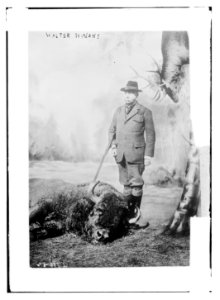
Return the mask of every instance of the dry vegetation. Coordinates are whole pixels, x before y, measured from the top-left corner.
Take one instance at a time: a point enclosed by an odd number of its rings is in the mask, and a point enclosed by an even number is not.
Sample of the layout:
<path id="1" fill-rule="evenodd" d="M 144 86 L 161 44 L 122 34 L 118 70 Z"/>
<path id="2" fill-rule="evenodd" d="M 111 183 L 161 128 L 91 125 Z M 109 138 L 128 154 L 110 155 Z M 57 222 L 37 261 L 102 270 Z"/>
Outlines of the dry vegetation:
<path id="1" fill-rule="evenodd" d="M 31 253 L 30 264 L 33 267 L 113 267 L 158 266 L 185 266 L 189 265 L 189 239 L 187 236 L 179 237 L 175 237 L 161 234 L 159 230 L 155 228 L 148 228 L 148 229 L 136 231 L 137 232 L 131 231 L 129 235 L 106 245 L 93 245 L 72 234 L 65 234 L 64 236 L 33 242 L 30 246 Z"/>

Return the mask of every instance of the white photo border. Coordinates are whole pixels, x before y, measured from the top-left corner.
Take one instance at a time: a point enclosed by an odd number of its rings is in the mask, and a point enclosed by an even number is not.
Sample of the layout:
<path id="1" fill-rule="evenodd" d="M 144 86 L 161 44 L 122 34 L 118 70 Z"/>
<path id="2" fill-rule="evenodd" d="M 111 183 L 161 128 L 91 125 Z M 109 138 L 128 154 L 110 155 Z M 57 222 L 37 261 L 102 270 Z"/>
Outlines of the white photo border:
<path id="1" fill-rule="evenodd" d="M 193 218 L 192 222 L 190 267 L 119 268 L 85 269 L 78 268 L 72 269 L 31 269 L 29 264 L 28 207 L 28 171 L 29 167 L 28 160 L 28 42 L 28 31 L 136 31 L 187 30 L 190 36 L 191 84 L 191 101 L 194 128 L 197 132 L 199 146 L 207 146 L 210 142 L 210 27 L 211 15 L 209 9 L 205 8 L 170 8 L 162 9 L 152 8 L 106 9 L 60 10 L 20 9 L 8 11 L 8 67 L 9 81 L 8 85 L 9 91 L 8 105 L 9 121 L 9 209 L 9 280 L 11 292 L 138 292 L 166 292 L 170 291 L 187 292 L 199 289 L 205 291 L 209 290 L 210 273 L 209 260 L 209 218 Z M 201 72 L 201 56 L 203 60 L 203 72 Z M 203 237 L 197 232 L 202 229 Z M 196 112 L 199 104 L 199 117 Z M 134 283 L 134 276 L 138 279 Z M 197 283 L 193 280 L 197 276 Z M 19 23 L 22 18 L 23 22 Z"/>

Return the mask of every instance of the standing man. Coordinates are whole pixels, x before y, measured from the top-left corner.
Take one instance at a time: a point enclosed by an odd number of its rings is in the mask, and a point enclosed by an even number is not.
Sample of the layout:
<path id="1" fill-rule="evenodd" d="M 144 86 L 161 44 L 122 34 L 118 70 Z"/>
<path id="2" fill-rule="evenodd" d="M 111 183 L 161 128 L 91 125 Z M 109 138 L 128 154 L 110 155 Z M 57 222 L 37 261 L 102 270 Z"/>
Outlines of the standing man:
<path id="1" fill-rule="evenodd" d="M 140 218 L 140 208 L 143 191 L 144 182 L 142 176 L 145 166 L 149 166 L 151 163 L 151 159 L 154 155 L 155 135 L 154 125 L 151 111 L 137 102 L 137 98 L 141 90 L 138 89 L 138 83 L 134 81 L 128 81 L 127 86 L 121 89 L 124 93 L 125 105 L 119 107 L 115 112 L 109 131 L 109 141 L 111 144 L 111 151 L 118 165 L 119 171 L 119 182 L 124 185 L 124 195 L 127 201 L 129 209 L 129 215 L 130 219 L 128 223 L 133 224 L 133 228 L 139 228 L 146 227 L 148 224 L 142 226 L 135 223 Z"/>

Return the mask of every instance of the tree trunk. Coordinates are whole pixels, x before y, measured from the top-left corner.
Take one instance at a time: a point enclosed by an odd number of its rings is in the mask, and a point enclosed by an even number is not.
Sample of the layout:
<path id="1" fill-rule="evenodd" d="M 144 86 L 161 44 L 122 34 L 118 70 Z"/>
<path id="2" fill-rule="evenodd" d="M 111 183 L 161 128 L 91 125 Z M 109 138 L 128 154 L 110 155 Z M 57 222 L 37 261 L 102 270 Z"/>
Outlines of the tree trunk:
<path id="1" fill-rule="evenodd" d="M 161 47 L 162 49 L 163 61 L 161 77 L 164 84 L 164 89 L 171 99 L 173 101 L 177 103 L 184 103 L 189 106 L 190 95 L 189 94 L 189 41 L 187 32 L 163 32 L 162 37 L 162 43 Z M 166 229 L 166 231 L 173 233 L 177 232 L 182 233 L 187 231 L 189 227 L 189 217 L 194 216 L 197 212 L 200 200 L 200 179 L 199 156 L 199 152 L 193 141 L 192 134 L 192 127 L 189 133 L 191 137 L 188 141 L 187 136 L 185 139 L 190 145 L 186 170 L 185 175 L 185 182 L 182 195 L 178 206 Z"/>

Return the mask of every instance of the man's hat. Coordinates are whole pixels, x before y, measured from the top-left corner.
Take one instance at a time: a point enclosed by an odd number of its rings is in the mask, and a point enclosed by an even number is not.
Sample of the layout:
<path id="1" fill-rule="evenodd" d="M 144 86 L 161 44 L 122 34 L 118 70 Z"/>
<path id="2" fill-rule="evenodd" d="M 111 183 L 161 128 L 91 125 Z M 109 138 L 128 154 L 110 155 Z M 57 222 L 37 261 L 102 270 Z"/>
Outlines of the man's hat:
<path id="1" fill-rule="evenodd" d="M 121 88 L 121 91 L 127 92 L 132 91 L 130 92 L 134 91 L 137 92 L 142 92 L 142 90 L 139 90 L 138 87 L 138 83 L 135 81 L 128 81 L 127 85 L 125 86 L 127 87 Z"/>

